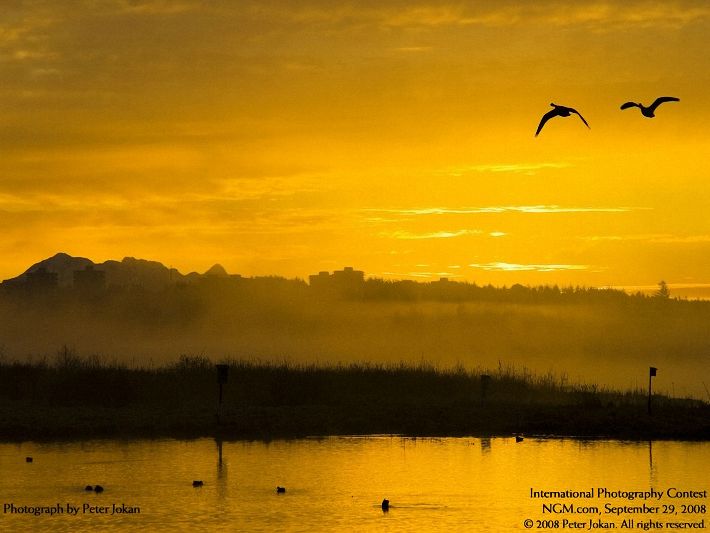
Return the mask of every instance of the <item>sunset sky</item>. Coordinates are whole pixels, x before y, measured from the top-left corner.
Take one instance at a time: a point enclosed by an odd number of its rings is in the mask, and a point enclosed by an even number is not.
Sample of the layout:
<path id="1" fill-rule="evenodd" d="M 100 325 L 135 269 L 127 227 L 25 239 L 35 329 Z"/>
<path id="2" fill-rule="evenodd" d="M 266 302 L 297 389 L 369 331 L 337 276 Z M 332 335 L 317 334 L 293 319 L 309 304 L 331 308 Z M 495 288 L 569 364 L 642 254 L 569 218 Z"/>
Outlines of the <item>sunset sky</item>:
<path id="1" fill-rule="evenodd" d="M 375 277 L 432 280 L 441 276 L 480 283 L 651 286 L 664 278 L 673 288 L 710 286 L 710 96 L 710 3 L 703 1 L 375 1 L 45 0 L 4 0 L 0 18 L 0 280 L 17 275 L 33 263 L 61 251 L 99 261 L 130 256 L 160 261 L 185 273 L 220 263 L 231 273 L 296 277 L 352 265 Z M 577 117 L 552 119 L 536 139 L 535 128 L 551 102 L 575 107 L 592 126 L 588 130 Z M 662 104 L 653 120 L 642 117 L 638 109 L 619 110 L 627 99 L 648 104 L 661 95 L 679 96 L 680 102 Z"/>

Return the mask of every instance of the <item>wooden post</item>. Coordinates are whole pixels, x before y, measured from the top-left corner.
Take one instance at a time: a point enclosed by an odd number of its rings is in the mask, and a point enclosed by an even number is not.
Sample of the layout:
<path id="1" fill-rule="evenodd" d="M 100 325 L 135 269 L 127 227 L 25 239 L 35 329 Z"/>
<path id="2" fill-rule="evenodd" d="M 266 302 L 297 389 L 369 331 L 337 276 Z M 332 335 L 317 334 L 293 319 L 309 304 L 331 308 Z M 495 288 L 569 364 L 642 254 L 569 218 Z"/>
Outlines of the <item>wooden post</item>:
<path id="1" fill-rule="evenodd" d="M 217 380 L 219 387 L 219 394 L 217 416 L 217 421 L 219 425 L 221 422 L 221 415 L 223 399 L 223 385 L 227 383 L 228 377 L 229 365 L 223 364 L 216 365 L 217 373 Z"/>
<path id="2" fill-rule="evenodd" d="M 655 367 L 650 367 L 649 372 L 649 382 L 648 405 L 648 413 L 650 416 L 652 409 L 651 410 L 652 389 L 652 378 L 656 376 L 657 372 L 657 368 Z"/>

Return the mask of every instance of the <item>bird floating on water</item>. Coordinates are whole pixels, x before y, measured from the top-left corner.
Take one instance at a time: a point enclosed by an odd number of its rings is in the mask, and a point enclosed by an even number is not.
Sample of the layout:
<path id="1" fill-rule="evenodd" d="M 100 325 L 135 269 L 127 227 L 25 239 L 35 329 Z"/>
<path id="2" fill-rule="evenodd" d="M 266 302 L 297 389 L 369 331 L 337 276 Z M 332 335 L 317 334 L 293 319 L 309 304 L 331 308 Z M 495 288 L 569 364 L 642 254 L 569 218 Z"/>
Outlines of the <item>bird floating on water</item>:
<path id="1" fill-rule="evenodd" d="M 282 494 L 286 492 L 286 491 L 285 487 L 277 486 L 276 491 L 278 494 Z"/>
<path id="2" fill-rule="evenodd" d="M 104 488 L 100 485 L 96 485 L 93 490 L 94 490 L 95 493 L 100 493 L 104 491 Z"/>
<path id="3" fill-rule="evenodd" d="M 388 511 L 389 509 L 389 500 L 384 498 L 381 504 L 381 507 L 383 511 Z"/>
<path id="4" fill-rule="evenodd" d="M 525 439 L 522 436 L 516 435 L 515 438 L 516 443 L 519 443 L 523 441 Z"/>
<path id="5" fill-rule="evenodd" d="M 31 463 L 33 462 L 33 458 L 29 456 L 28 455 L 25 459 L 27 463 Z"/>
<path id="6" fill-rule="evenodd" d="M 578 111 L 573 108 L 559 105 L 551 103 L 553 109 L 545 114 L 543 116 L 536 131 L 535 136 L 539 136 L 538 135 L 547 121 L 552 118 L 557 116 L 564 117 L 568 117 L 572 113 L 577 114 L 585 125 L 589 128 L 591 128 L 587 122 Z"/>
<path id="7" fill-rule="evenodd" d="M 653 118 L 655 115 L 655 111 L 657 107 L 661 104 L 665 102 L 672 102 L 679 101 L 679 98 L 675 97 L 663 96 L 656 99 L 651 105 L 647 107 L 642 104 L 629 101 L 621 105 L 620 109 L 623 110 L 627 109 L 631 107 L 639 107 L 642 115 L 648 118 Z"/>
<path id="8" fill-rule="evenodd" d="M 203 482 L 202 480 L 193 480 L 192 485 L 194 487 L 202 487 L 204 483 Z"/>

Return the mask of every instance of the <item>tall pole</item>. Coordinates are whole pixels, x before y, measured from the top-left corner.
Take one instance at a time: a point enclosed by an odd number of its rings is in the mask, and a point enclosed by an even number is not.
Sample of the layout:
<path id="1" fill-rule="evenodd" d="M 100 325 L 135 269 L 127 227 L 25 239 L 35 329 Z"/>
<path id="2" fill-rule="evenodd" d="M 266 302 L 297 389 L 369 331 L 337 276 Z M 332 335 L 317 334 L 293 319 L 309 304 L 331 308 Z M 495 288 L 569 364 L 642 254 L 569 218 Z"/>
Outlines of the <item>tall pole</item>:
<path id="1" fill-rule="evenodd" d="M 649 381 L 648 404 L 648 414 L 651 415 L 651 411 L 652 411 L 651 407 L 652 389 L 652 377 L 656 376 L 657 371 L 657 367 L 650 367 L 649 372 Z"/>
<path id="2" fill-rule="evenodd" d="M 217 421 L 218 427 L 221 423 L 222 400 L 223 388 L 223 384 L 219 382 L 219 394 L 218 398 L 217 415 Z"/>
<path id="3" fill-rule="evenodd" d="M 223 386 L 228 380 L 228 374 L 229 366 L 225 364 L 216 364 L 217 372 L 217 379 L 219 387 L 219 394 L 217 412 L 217 419 L 218 427 L 221 423 L 221 419 L 223 398 Z"/>

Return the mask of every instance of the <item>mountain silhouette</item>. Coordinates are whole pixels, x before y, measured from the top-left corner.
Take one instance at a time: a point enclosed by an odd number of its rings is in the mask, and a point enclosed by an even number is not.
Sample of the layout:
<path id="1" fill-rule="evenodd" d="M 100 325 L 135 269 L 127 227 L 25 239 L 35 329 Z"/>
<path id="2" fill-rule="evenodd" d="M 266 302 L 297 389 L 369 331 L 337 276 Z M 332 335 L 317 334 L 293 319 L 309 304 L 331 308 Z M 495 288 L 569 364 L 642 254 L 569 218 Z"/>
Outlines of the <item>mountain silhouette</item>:
<path id="1" fill-rule="evenodd" d="M 82 270 L 89 266 L 95 264 L 90 260 L 83 257 L 74 257 L 68 254 L 60 252 L 29 267 L 24 273 L 17 277 L 7 281 L 11 282 L 16 281 L 22 282 L 27 278 L 27 274 L 36 272 L 43 269 L 49 272 L 56 272 L 58 275 L 58 280 L 59 286 L 71 286 L 73 282 L 73 272 L 77 270 Z"/>
<path id="2" fill-rule="evenodd" d="M 228 277 L 229 275 L 222 265 L 218 264 L 214 264 L 210 269 L 205 272 L 204 276 L 219 277 Z"/>
<path id="3" fill-rule="evenodd" d="M 14 278 L 5 281 L 9 284 L 22 283 L 27 279 L 27 275 L 43 269 L 49 272 L 57 273 L 59 287 L 69 287 L 73 286 L 74 272 L 84 270 L 89 267 L 106 273 L 106 285 L 120 287 L 139 286 L 150 290 L 160 289 L 177 282 L 192 283 L 207 277 L 212 278 L 217 277 L 224 278 L 230 276 L 223 266 L 216 264 L 203 274 L 192 272 L 186 275 L 181 274 L 177 269 L 167 267 L 160 262 L 130 257 L 126 257 L 120 261 L 114 260 L 108 260 L 102 263 L 95 263 L 89 259 L 82 257 L 74 257 L 68 254 L 60 252 L 29 267 L 25 272 Z"/>

